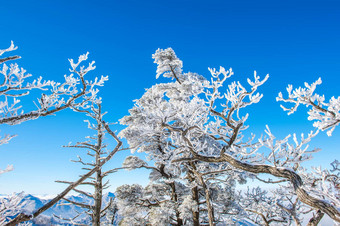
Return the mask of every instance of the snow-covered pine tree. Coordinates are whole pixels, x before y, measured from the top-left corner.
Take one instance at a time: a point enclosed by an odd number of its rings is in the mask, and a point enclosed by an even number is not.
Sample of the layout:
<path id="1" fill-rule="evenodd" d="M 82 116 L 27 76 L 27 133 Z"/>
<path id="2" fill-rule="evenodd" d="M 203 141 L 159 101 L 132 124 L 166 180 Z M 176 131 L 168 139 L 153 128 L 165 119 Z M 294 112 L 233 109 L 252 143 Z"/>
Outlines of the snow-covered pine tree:
<path id="1" fill-rule="evenodd" d="M 201 96 L 208 81 L 201 76 L 194 73 L 182 73 L 182 63 L 171 49 L 164 50 L 158 50 L 153 57 L 158 65 L 157 77 L 162 74 L 166 77 L 172 77 L 176 81 L 167 83 L 157 84 L 148 89 L 142 97 L 135 101 L 135 106 L 129 111 L 130 115 L 124 117 L 120 122 L 128 127 L 120 132 L 120 136 L 126 138 L 131 148 L 147 154 L 149 159 L 154 162 L 154 166 L 150 166 L 145 162 L 135 157 L 127 157 L 123 166 L 130 169 L 139 168 L 147 168 L 152 170 L 150 177 L 150 184 L 140 194 L 140 200 L 146 199 L 147 190 L 162 183 L 169 194 L 173 194 L 172 205 L 167 205 L 168 210 L 164 211 L 165 205 L 152 205 L 146 213 L 152 213 L 145 216 L 151 222 L 156 208 L 164 208 L 158 212 L 165 219 L 168 212 L 166 223 L 175 225 L 190 224 L 196 225 L 205 224 L 213 225 L 219 222 L 231 222 L 233 209 L 237 207 L 233 199 L 235 180 L 245 182 L 246 173 L 232 170 L 228 164 L 207 163 L 200 161 L 173 162 L 179 157 L 190 157 L 192 152 L 197 152 L 205 155 L 216 154 L 221 147 L 219 139 L 209 135 L 205 132 L 199 131 L 205 129 L 206 125 L 211 123 L 209 110 Z M 166 200 L 158 198 L 151 203 L 164 202 Z M 215 130 L 214 125 L 212 124 L 210 130 Z M 138 202 L 134 205 L 140 205 L 144 202 Z M 123 210 L 119 212 L 124 215 Z"/>
<path id="2" fill-rule="evenodd" d="M 229 185 L 219 185 L 223 188 L 230 186 L 237 180 L 243 181 L 248 176 L 263 182 L 281 184 L 287 188 L 281 190 L 280 197 L 273 202 L 269 197 L 263 198 L 258 207 L 273 203 L 282 209 L 272 208 L 263 221 L 279 222 L 288 224 L 294 220 L 298 224 L 298 215 L 306 213 L 300 209 L 308 207 L 315 214 L 310 220 L 310 225 L 316 225 L 325 213 L 336 222 L 340 222 L 338 189 L 339 185 L 339 163 L 334 161 L 332 171 L 322 170 L 317 168 L 313 171 L 308 171 L 301 166 L 301 162 L 309 160 L 318 149 L 308 150 L 308 143 L 319 131 L 312 131 L 306 137 L 302 134 L 299 140 L 295 134 L 287 136 L 280 140 L 275 138 L 267 125 L 265 132 L 266 136 L 255 140 L 255 134 L 248 138 L 244 137 L 242 132 L 248 128 L 245 123 L 249 115 L 244 108 L 259 102 L 263 95 L 256 92 L 258 88 L 268 79 L 268 74 L 262 81 L 255 71 L 253 80 L 248 79 L 249 89 L 245 88 L 240 82 L 232 82 L 226 86 L 228 80 L 233 74 L 232 69 L 226 70 L 222 67 L 218 70 L 210 68 L 211 78 L 207 79 L 194 73 L 182 73 L 182 61 L 178 59 L 173 50 L 169 48 L 164 50 L 159 49 L 153 56 L 157 65 L 157 78 L 161 75 L 174 80 L 174 82 L 157 84 L 146 90 L 145 94 L 137 101 L 134 108 L 129 111 L 130 115 L 123 118 L 120 123 L 129 126 L 119 134 L 125 138 L 133 149 L 146 153 L 156 166 L 164 164 L 165 172 L 173 172 L 190 189 L 201 188 L 200 194 L 205 197 L 204 204 L 208 212 L 208 221 L 202 217 L 199 222 L 195 222 L 195 214 L 199 213 L 195 201 L 194 192 L 184 198 L 177 203 L 178 209 L 185 203 L 187 209 L 191 210 L 193 224 L 209 222 L 210 226 L 219 222 L 228 222 L 226 218 L 222 218 L 223 214 L 241 213 L 240 207 L 249 215 L 254 214 L 254 208 L 250 209 L 242 200 L 239 204 L 227 205 L 234 207 L 231 211 L 221 211 L 217 214 L 218 205 L 213 203 L 213 186 L 207 182 L 211 179 L 222 182 L 221 178 L 235 178 Z M 322 130 L 328 129 L 329 136 L 339 121 L 340 98 L 332 98 L 328 103 L 324 102 L 324 97 L 313 93 L 317 84 L 322 81 L 318 81 L 310 85 L 305 83 L 306 88 L 298 88 L 292 92 L 292 86 L 288 87 L 289 98 L 285 99 L 279 94 L 278 100 L 295 103 L 294 107 L 290 109 L 283 108 L 293 113 L 299 104 L 304 104 L 311 107 L 309 120 L 316 120 L 315 127 Z M 260 175 L 267 174 L 279 179 L 275 181 L 261 178 Z M 256 214 L 261 218 L 261 208 L 256 208 L 260 211 Z M 143 190 L 138 195 L 143 199 Z M 253 193 L 247 192 L 247 199 Z M 200 175 L 206 176 L 201 182 Z M 214 175 L 214 171 L 222 173 Z M 202 195 L 202 191 L 209 191 Z M 296 207 L 303 204 L 303 208 Z M 134 165 L 130 168 L 139 168 Z M 144 210 L 147 215 L 148 211 Z"/>

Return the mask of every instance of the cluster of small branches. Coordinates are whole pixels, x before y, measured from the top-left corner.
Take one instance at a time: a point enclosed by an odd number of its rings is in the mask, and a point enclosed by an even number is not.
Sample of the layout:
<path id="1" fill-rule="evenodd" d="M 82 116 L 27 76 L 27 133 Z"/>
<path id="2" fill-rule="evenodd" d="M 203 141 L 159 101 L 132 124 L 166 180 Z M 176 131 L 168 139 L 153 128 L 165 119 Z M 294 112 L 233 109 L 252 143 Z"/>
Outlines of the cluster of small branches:
<path id="1" fill-rule="evenodd" d="M 2 197 L 0 199 L 0 225 L 3 225 L 14 216 L 15 216 L 21 212 L 22 211 L 22 207 L 26 204 L 26 202 L 22 202 L 23 195 L 23 191 L 22 193 L 9 195 L 10 196 Z"/>
<path id="2" fill-rule="evenodd" d="M 88 53 L 80 56 L 76 64 L 72 59 L 69 60 L 71 65 L 70 74 L 64 76 L 65 81 L 62 83 L 48 80 L 47 82 L 40 77 L 31 81 L 26 81 L 33 75 L 26 73 L 25 69 L 21 68 L 15 63 L 8 66 L 6 63 L 12 60 L 19 59 L 19 56 L 11 56 L 0 59 L 0 67 L 1 65 L 0 76 L 2 80 L 0 87 L 0 124 L 16 125 L 28 120 L 38 119 L 36 118 L 55 114 L 62 110 L 69 108 L 76 110 L 81 109 L 88 109 L 90 106 L 89 102 L 99 103 L 100 99 L 97 95 L 98 91 L 98 87 L 103 86 L 104 82 L 108 80 L 108 76 L 101 76 L 101 79 L 96 78 L 92 81 L 85 80 L 85 75 L 89 72 L 95 69 L 93 60 L 87 67 L 79 65 L 88 58 Z M 20 100 L 21 97 L 29 95 L 31 90 L 39 90 L 43 91 L 40 98 L 33 102 L 36 106 L 36 110 L 25 112 Z M 0 145 L 8 143 L 16 135 L 5 135 L 0 138 Z M 17 49 L 12 42 L 9 48 L 0 51 L 0 57 L 5 53 L 13 51 Z M 13 166 L 9 165 L 5 170 L 1 170 L 0 174 L 12 170 Z"/>

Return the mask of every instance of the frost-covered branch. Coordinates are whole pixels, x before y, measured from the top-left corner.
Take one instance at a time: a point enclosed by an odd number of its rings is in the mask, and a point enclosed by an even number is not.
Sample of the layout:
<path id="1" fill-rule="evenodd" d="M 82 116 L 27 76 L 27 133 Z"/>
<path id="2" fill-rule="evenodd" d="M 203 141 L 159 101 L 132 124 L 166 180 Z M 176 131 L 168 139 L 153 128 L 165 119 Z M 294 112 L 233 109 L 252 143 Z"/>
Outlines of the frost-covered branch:
<path id="1" fill-rule="evenodd" d="M 331 136 L 335 128 L 340 122 L 340 97 L 333 97 L 327 102 L 325 102 L 325 96 L 314 93 L 316 87 L 322 83 L 321 78 L 311 84 L 305 83 L 305 88 L 300 87 L 293 90 L 293 86 L 288 84 L 287 90 L 288 94 L 288 98 L 284 98 L 281 92 L 278 94 L 277 101 L 281 101 L 294 104 L 294 106 L 290 108 L 286 108 L 285 106 L 281 105 L 282 109 L 288 112 L 289 115 L 295 112 L 300 104 L 310 107 L 308 114 L 309 115 L 308 120 L 314 121 L 313 126 L 321 130 L 328 130 L 326 135 Z"/>
<path id="2" fill-rule="evenodd" d="M 65 81 L 62 83 L 51 81 L 46 81 L 39 77 L 30 81 L 29 80 L 32 75 L 27 73 L 25 69 L 19 67 L 17 63 L 7 65 L 6 62 L 20 58 L 18 55 L 0 59 L 0 120 L 0 124 L 16 125 L 28 120 L 32 120 L 44 116 L 53 115 L 58 112 L 67 108 L 76 109 L 85 109 L 89 108 L 89 102 L 94 102 L 96 103 L 101 101 L 97 95 L 98 91 L 98 87 L 103 86 L 104 82 L 109 78 L 103 75 L 100 79 L 96 78 L 92 81 L 86 80 L 84 76 L 90 71 L 95 69 L 94 61 L 87 66 L 80 66 L 88 57 L 88 53 L 80 56 L 76 64 L 73 60 L 69 60 L 71 65 L 71 75 L 64 75 Z M 21 104 L 21 98 L 30 94 L 34 90 L 39 90 L 43 92 L 38 100 L 33 102 L 36 109 L 25 112 L 26 106 Z M 0 57 L 5 53 L 17 50 L 12 41 L 10 47 L 6 49 L 0 50 Z M 15 136 L 7 135 L 0 139 L 0 145 L 6 143 Z M 1 173 L 8 172 L 8 169 L 0 171 Z"/>
<path id="3" fill-rule="evenodd" d="M 249 219 L 254 223 L 268 226 L 272 223 L 279 223 L 283 225 L 290 225 L 290 221 L 288 213 L 286 213 L 280 208 L 276 204 L 276 197 L 268 195 L 268 192 L 263 190 L 258 187 L 250 189 L 248 186 L 248 190 L 242 195 L 242 199 L 240 199 L 240 205 L 245 213 L 238 217 L 244 217 Z"/>
<path id="4" fill-rule="evenodd" d="M 22 209 L 22 208 L 26 203 L 24 200 L 22 203 L 22 199 L 24 195 L 23 191 L 22 193 L 9 195 L 10 196 L 2 197 L 0 199 L 0 225 L 4 225 L 7 222 L 14 216 L 20 213 Z"/>
<path id="5" fill-rule="evenodd" d="M 41 77 L 30 82 L 26 82 L 27 78 L 31 77 L 31 74 L 27 74 L 25 70 L 21 68 L 16 64 L 11 64 L 9 68 L 6 64 L 4 64 L 0 73 L 3 77 L 3 81 L 0 85 L 0 94 L 3 99 L 0 103 L 0 124 L 6 124 L 15 125 L 28 120 L 35 119 L 41 116 L 45 116 L 54 114 L 57 112 L 70 107 L 80 109 L 80 108 L 87 109 L 89 101 L 97 102 L 101 100 L 97 96 L 98 91 L 97 87 L 102 86 L 108 77 L 103 75 L 100 79 L 96 78 L 92 81 L 85 80 L 85 75 L 90 71 L 95 70 L 94 61 L 91 62 L 87 67 L 79 65 L 88 58 L 88 53 L 80 56 L 77 63 L 74 63 L 72 59 L 70 60 L 71 68 L 71 75 L 64 75 L 65 82 L 61 83 L 52 81 L 43 81 Z M 39 89 L 45 91 L 50 89 L 50 93 L 43 93 L 35 104 L 37 109 L 26 113 L 21 109 L 24 107 L 20 105 L 20 97 L 28 95 L 29 91 L 35 89 Z"/>
<path id="6" fill-rule="evenodd" d="M 91 176 L 100 170 L 101 170 L 101 167 L 105 164 L 119 151 L 121 146 L 122 146 L 122 142 L 118 139 L 116 140 L 117 144 L 113 150 L 108 153 L 106 157 L 99 160 L 95 167 L 93 167 L 90 171 L 83 175 L 81 175 L 81 178 L 76 181 L 72 183 L 62 192 L 46 204 L 37 210 L 32 213 L 33 214 L 28 215 L 24 213 L 20 213 L 18 216 L 8 223 L 6 225 L 10 226 L 11 225 L 15 225 L 21 222 L 30 220 L 40 215 L 40 214 L 48 209 L 54 205 L 60 200 L 64 198 L 71 190 L 74 190 L 81 191 L 75 188 L 82 183 L 87 179 L 92 177 Z M 104 121 L 99 122 L 102 124 L 103 122 Z M 114 137 L 116 137 L 115 134 Z"/>

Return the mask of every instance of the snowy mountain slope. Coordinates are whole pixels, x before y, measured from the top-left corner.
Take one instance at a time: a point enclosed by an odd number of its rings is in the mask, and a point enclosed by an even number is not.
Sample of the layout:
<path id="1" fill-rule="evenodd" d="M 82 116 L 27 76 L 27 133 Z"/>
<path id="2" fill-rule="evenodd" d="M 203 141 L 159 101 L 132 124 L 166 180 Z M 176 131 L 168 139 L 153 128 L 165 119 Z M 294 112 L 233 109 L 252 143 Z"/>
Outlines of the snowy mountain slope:
<path id="1" fill-rule="evenodd" d="M 74 205 L 70 205 L 67 201 L 61 200 L 56 204 L 52 207 L 43 213 L 33 221 L 34 225 L 45 224 L 49 224 L 68 225 L 66 224 L 59 224 L 60 220 L 53 215 L 60 216 L 64 218 L 71 218 L 77 215 L 78 213 L 84 211 L 79 207 Z M 52 197 L 48 197 L 46 200 L 46 196 L 33 195 L 29 194 L 20 193 L 12 195 L 12 198 L 16 198 L 16 202 L 20 208 L 15 211 L 7 212 L 7 221 L 14 218 L 21 211 L 29 214 L 41 207 L 45 204 L 50 201 Z M 93 204 L 93 200 L 88 197 L 84 195 L 73 195 L 66 197 L 70 200 L 82 203 Z M 114 193 L 108 193 L 103 196 L 103 205 L 105 205 L 109 202 L 110 198 L 114 198 Z M 4 204 L 9 205 L 4 202 L 8 202 L 9 196 L 4 196 L 0 196 L 0 204 Z M 82 223 L 89 224 L 89 220 L 85 215 L 81 215 L 80 218 Z"/>

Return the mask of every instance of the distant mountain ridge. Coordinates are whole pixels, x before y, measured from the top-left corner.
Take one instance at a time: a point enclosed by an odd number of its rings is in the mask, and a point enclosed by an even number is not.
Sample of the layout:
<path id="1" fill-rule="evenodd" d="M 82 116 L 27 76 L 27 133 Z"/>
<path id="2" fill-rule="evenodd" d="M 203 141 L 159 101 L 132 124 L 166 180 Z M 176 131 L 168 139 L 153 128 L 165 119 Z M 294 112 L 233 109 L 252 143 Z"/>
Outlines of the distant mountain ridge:
<path id="1" fill-rule="evenodd" d="M 72 218 L 76 216 L 83 211 L 83 209 L 64 200 L 60 200 L 59 202 L 49 209 L 44 212 L 32 221 L 33 225 L 72 225 L 67 223 L 61 223 L 60 219 L 59 219 L 53 215 L 59 216 L 63 218 Z M 13 195 L 20 207 L 20 211 L 25 213 L 30 214 L 41 207 L 47 203 L 52 199 L 51 196 L 32 195 L 23 193 L 18 193 Z M 87 204 L 93 204 L 93 200 L 85 195 L 81 194 L 77 195 L 72 195 L 65 197 L 69 200 Z M 114 194 L 109 192 L 103 195 L 103 207 L 110 201 L 110 199 L 115 197 Z M 78 217 L 80 223 L 85 224 L 90 224 L 90 220 L 87 215 L 83 214 Z M 9 198 L 5 195 L 0 195 L 0 204 L 4 202 Z M 9 216 L 7 221 L 14 218 L 18 213 L 13 216 Z"/>
<path id="2" fill-rule="evenodd" d="M 53 215 L 59 216 L 63 218 L 71 218 L 75 216 L 80 212 L 82 212 L 82 208 L 75 205 L 71 204 L 64 200 L 61 200 L 56 204 L 52 207 L 44 212 L 36 218 L 32 220 L 33 225 L 37 226 L 54 225 L 70 226 L 75 224 L 65 223 L 65 221 L 62 221 Z M 15 196 L 21 200 L 18 201 L 21 208 L 20 210 L 26 214 L 30 214 L 34 211 L 41 207 L 55 197 L 55 196 L 34 195 L 22 193 L 17 193 Z M 78 195 L 72 195 L 65 197 L 69 200 L 88 204 L 93 204 L 93 200 L 85 195 L 82 194 Z M 81 224 L 87 225 L 91 225 L 91 222 L 87 215 L 83 214 L 84 215 L 80 215 L 77 222 Z M 254 224 L 245 220 L 235 220 L 235 226 L 254 226 Z M 103 205 L 105 206 L 110 200 L 110 198 L 115 198 L 114 194 L 109 192 L 103 195 Z M 8 197 L 7 195 L 0 195 L 0 203 Z M 15 215 L 10 217 L 12 219 L 17 215 Z M 115 221 L 113 225 L 118 225 Z M 121 219 L 118 215 L 118 221 Z"/>

